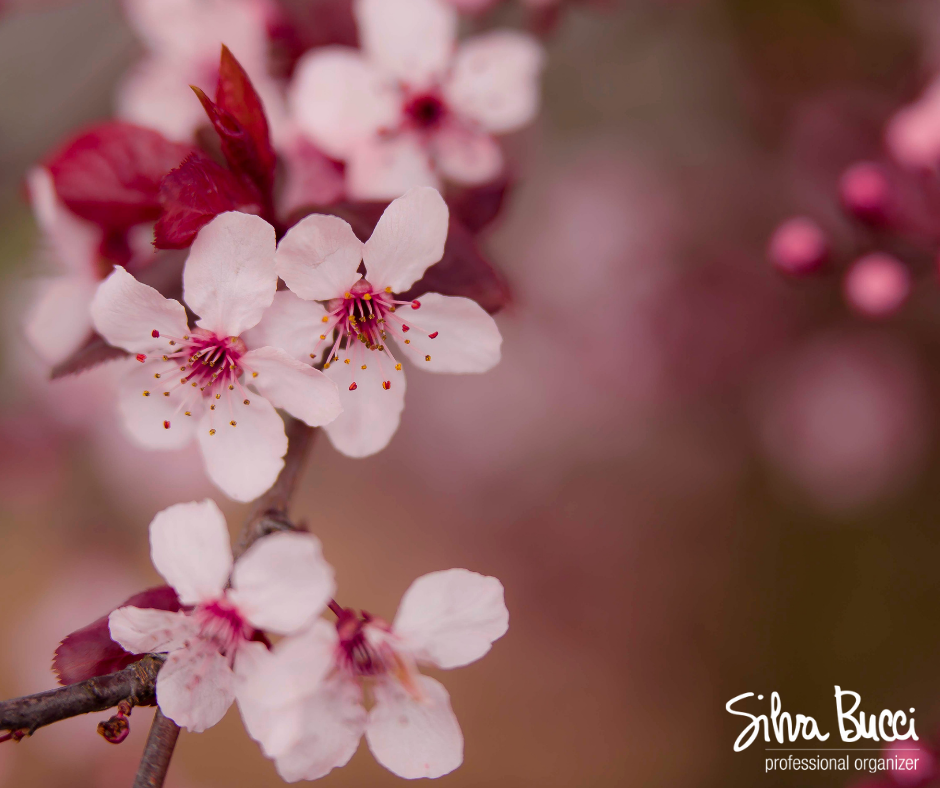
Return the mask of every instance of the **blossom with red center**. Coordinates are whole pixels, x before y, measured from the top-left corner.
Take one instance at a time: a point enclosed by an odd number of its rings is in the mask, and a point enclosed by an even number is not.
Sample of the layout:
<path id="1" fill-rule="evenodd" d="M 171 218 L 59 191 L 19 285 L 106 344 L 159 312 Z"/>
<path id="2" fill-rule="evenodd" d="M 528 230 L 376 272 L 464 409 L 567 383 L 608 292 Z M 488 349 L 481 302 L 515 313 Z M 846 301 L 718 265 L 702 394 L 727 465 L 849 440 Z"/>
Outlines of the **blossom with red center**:
<path id="1" fill-rule="evenodd" d="M 197 733 L 217 723 L 237 697 L 236 674 L 245 679 L 260 662 L 258 652 L 266 652 L 266 645 L 253 639 L 259 630 L 284 635 L 297 632 L 325 607 L 334 590 L 333 571 L 323 558 L 319 541 L 307 533 L 278 533 L 259 540 L 234 565 L 225 518 L 212 500 L 174 505 L 159 513 L 150 524 L 151 556 L 156 569 L 176 591 L 185 610 L 178 612 L 124 606 L 109 614 L 110 636 L 130 653 L 163 652 L 169 654 L 157 678 L 156 695 L 160 710 L 177 724 Z"/>
<path id="2" fill-rule="evenodd" d="M 344 412 L 324 427 L 334 446 L 348 456 L 365 457 L 384 448 L 396 431 L 404 405 L 405 377 L 397 352 L 427 371 L 446 373 L 479 373 L 491 369 L 500 360 L 501 336 L 494 320 L 473 300 L 430 293 L 412 301 L 402 301 L 393 294 L 406 291 L 442 256 L 448 229 L 448 209 L 442 197 L 431 187 L 416 187 L 389 205 L 365 245 L 355 236 L 349 224 L 338 217 L 314 214 L 303 219 L 282 238 L 276 254 L 277 270 L 292 292 L 280 292 L 251 337 L 254 342 L 283 348 L 296 359 L 312 363 L 325 353 L 324 373 L 337 384 Z M 365 267 L 365 277 L 358 272 L 361 262 Z"/>
<path id="3" fill-rule="evenodd" d="M 249 350 L 241 335 L 256 325 L 273 301 L 277 285 L 274 229 L 259 217 L 228 211 L 201 229 L 193 245 L 183 271 L 184 301 L 200 317 L 190 330 L 183 305 L 144 285 L 119 266 L 99 287 L 91 308 L 95 328 L 110 343 L 136 355 L 134 365 L 119 393 L 119 408 L 130 435 L 148 449 L 178 449 L 197 436 L 210 479 L 232 498 L 244 501 L 255 499 L 272 485 L 282 467 L 288 444 L 282 421 L 274 408 L 279 406 L 311 426 L 321 426 L 333 420 L 342 410 L 335 384 L 317 370 L 294 359 L 279 347 L 265 346 Z"/>
<path id="4" fill-rule="evenodd" d="M 305 55 L 298 64 L 289 95 L 291 114 L 300 130 L 324 152 L 347 163 L 347 192 L 355 199 L 393 199 L 416 185 L 439 186 L 442 178 L 462 184 L 480 184 L 496 178 L 503 168 L 503 156 L 492 135 L 512 132 L 531 122 L 538 110 L 543 48 L 529 35 L 513 31 L 499 31 L 477 36 L 456 47 L 457 11 L 438 0 L 356 0 L 355 11 L 363 50 L 337 46 L 320 48 Z"/>
<path id="5" fill-rule="evenodd" d="M 478 661 L 507 630 L 509 617 L 500 580 L 458 568 L 420 576 L 406 592 L 392 625 L 371 616 L 341 609 L 335 627 L 320 618 L 309 631 L 281 640 L 271 652 L 257 652 L 258 664 L 239 684 L 239 703 L 248 733 L 260 742 L 266 755 L 274 759 L 279 773 L 288 782 L 317 779 L 350 760 L 363 734 L 378 762 L 403 778 L 438 777 L 455 770 L 463 761 L 463 737 L 446 689 L 439 682 L 418 672 L 418 664 L 448 670 Z M 366 710 L 366 697 L 371 698 L 371 708 Z"/>

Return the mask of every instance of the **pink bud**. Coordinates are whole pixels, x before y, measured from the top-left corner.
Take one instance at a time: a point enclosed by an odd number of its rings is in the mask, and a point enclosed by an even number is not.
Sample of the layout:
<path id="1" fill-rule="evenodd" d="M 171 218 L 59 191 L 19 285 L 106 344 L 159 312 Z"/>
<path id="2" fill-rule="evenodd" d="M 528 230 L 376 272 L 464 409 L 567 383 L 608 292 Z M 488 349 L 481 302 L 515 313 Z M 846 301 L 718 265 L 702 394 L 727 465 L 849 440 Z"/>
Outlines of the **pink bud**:
<path id="1" fill-rule="evenodd" d="M 883 224 L 889 220 L 893 201 L 892 187 L 884 170 L 880 165 L 869 162 L 860 162 L 848 168 L 840 179 L 840 193 L 843 204 L 848 211 L 864 221 L 875 224 Z"/>
<path id="2" fill-rule="evenodd" d="M 907 298 L 911 288 L 910 276 L 906 267 L 893 256 L 879 252 L 866 255 L 855 262 L 848 271 L 843 282 L 843 290 L 847 303 L 856 311 L 866 316 L 875 318 L 886 317 L 897 311 Z"/>
<path id="3" fill-rule="evenodd" d="M 768 252 L 771 261 L 778 270 L 789 275 L 799 276 L 813 272 L 823 264 L 828 256 L 829 246 L 825 233 L 813 220 L 803 217 L 797 217 L 788 220 L 778 227 L 770 240 Z"/>

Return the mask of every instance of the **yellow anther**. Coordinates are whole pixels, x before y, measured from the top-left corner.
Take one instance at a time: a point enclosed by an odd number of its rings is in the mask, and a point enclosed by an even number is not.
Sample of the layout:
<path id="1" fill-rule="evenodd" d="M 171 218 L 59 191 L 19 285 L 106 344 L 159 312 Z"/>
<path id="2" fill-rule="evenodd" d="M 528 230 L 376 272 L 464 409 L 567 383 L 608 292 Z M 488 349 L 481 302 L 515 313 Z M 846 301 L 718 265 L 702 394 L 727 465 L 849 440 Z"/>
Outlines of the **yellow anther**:
<path id="1" fill-rule="evenodd" d="M 346 300 L 351 298 L 351 293 L 347 291 L 344 296 Z"/>
<path id="2" fill-rule="evenodd" d="M 163 392 L 163 396 L 168 397 L 170 396 L 170 394 L 167 390 L 167 392 Z"/>
<path id="3" fill-rule="evenodd" d="M 194 380 L 192 383 L 192 387 L 197 387 L 197 384 Z"/>
<path id="4" fill-rule="evenodd" d="M 397 364 L 396 364 L 395 368 L 397 371 L 401 371 L 402 367 L 403 366 L 399 363 Z"/>
<path id="5" fill-rule="evenodd" d="M 243 402 L 244 405 L 248 405 L 250 404 L 250 400 L 249 399 L 245 399 Z"/>
<path id="6" fill-rule="evenodd" d="M 221 394 L 216 394 L 215 397 L 217 400 L 221 398 Z"/>
<path id="7" fill-rule="evenodd" d="M 144 391 L 143 392 L 143 396 L 147 397 L 150 396 L 150 392 L 146 390 Z"/>
<path id="8" fill-rule="evenodd" d="M 328 322 L 329 318 L 327 315 L 324 315 L 321 319 L 321 321 L 325 323 Z"/>
<path id="9" fill-rule="evenodd" d="M 327 362 L 325 363 L 324 364 L 324 369 L 328 369 L 330 368 L 330 364 L 331 363 Z M 311 357 L 313 357 L 312 354 Z"/>
<path id="10" fill-rule="evenodd" d="M 367 293 L 363 296 L 363 300 L 364 300 L 368 301 L 372 299 L 371 294 Z"/>
<path id="11" fill-rule="evenodd" d="M 159 379 L 161 377 L 160 374 L 161 373 L 155 373 L 154 377 L 157 379 Z"/>
<path id="12" fill-rule="evenodd" d="M 214 411 L 216 408 L 215 404 L 211 404 L 209 409 Z"/>
<path id="13" fill-rule="evenodd" d="M 391 293 L 392 291 L 391 287 L 386 287 L 384 291 L 386 293 Z"/>
<path id="14" fill-rule="evenodd" d="M 259 375 L 258 374 L 257 372 L 252 372 L 252 377 L 255 378 Z"/>
<path id="15" fill-rule="evenodd" d="M 233 390 L 234 389 L 234 385 L 232 384 L 231 383 L 228 387 L 229 390 Z"/>
<path id="16" fill-rule="evenodd" d="M 162 357 L 164 361 L 168 361 L 169 359 L 167 355 L 163 355 Z"/>
<path id="17" fill-rule="evenodd" d="M 367 365 L 363 364 L 361 367 L 362 370 L 366 370 L 367 369 Z"/>
<path id="18" fill-rule="evenodd" d="M 426 362 L 430 362 L 431 361 L 431 357 L 430 355 L 426 355 L 425 358 Z"/>
<path id="19" fill-rule="evenodd" d="M 326 336 L 322 334 L 321 333 L 320 338 L 319 336 L 320 340 L 325 340 L 326 338 Z"/>
<path id="20" fill-rule="evenodd" d="M 210 436 L 215 434 L 216 432 L 216 430 L 215 429 L 211 429 L 210 428 L 209 433 Z"/>
<path id="21" fill-rule="evenodd" d="M 190 411 L 185 411 L 184 414 L 186 416 L 190 416 L 192 415 Z"/>
<path id="22" fill-rule="evenodd" d="M 405 344 L 410 344 L 411 342 L 410 338 L 403 341 L 405 341 Z"/>
<path id="23" fill-rule="evenodd" d="M 231 420 L 233 421 L 230 421 L 230 425 L 233 427 L 237 426 L 236 425 L 236 421 L 235 420 Z"/>
<path id="24" fill-rule="evenodd" d="M 350 359 L 348 358 L 347 357 L 344 361 L 345 364 L 349 364 L 350 363 Z"/>

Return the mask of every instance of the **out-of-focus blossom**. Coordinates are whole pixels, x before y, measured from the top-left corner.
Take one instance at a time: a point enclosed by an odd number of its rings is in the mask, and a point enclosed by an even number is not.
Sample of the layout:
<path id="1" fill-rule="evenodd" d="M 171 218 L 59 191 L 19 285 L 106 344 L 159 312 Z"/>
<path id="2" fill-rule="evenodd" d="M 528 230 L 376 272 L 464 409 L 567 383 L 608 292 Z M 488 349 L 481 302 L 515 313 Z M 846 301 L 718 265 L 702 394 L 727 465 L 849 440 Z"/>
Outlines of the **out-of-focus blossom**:
<path id="1" fill-rule="evenodd" d="M 364 734 L 374 757 L 389 770 L 403 778 L 435 778 L 455 770 L 463 761 L 463 737 L 447 692 L 439 682 L 418 672 L 419 664 L 446 670 L 478 661 L 508 629 L 509 614 L 505 604 L 502 584 L 496 579 L 458 568 L 420 576 L 405 593 L 392 625 L 364 613 L 360 617 L 350 610 L 342 610 L 335 627 L 319 619 L 309 632 L 280 641 L 272 652 L 258 652 L 259 666 L 245 682 L 239 700 L 247 730 L 275 762 L 279 773 L 287 782 L 316 779 L 349 762 Z M 362 704 L 365 682 L 369 683 L 375 705 L 367 712 Z"/>
<path id="2" fill-rule="evenodd" d="M 895 758 L 899 760 L 916 759 L 916 764 L 913 769 L 907 769 L 901 770 L 891 769 L 889 773 L 894 783 L 902 788 L 915 788 L 930 782 L 938 776 L 938 762 L 936 753 L 921 741 L 905 740 L 890 743 L 885 746 L 883 754 L 884 758 Z"/>
<path id="3" fill-rule="evenodd" d="M 777 228 L 770 240 L 768 254 L 776 268 L 784 273 L 797 276 L 807 274 L 817 270 L 823 265 L 829 255 L 829 245 L 826 235 L 816 222 L 806 217 L 796 217 L 786 221 Z"/>
<path id="4" fill-rule="evenodd" d="M 916 102 L 898 111 L 887 127 L 885 137 L 888 148 L 896 160 L 902 165 L 915 169 L 934 171 L 940 166 L 940 80 L 935 80 Z"/>
<path id="5" fill-rule="evenodd" d="M 846 300 L 850 307 L 864 316 L 875 318 L 884 318 L 896 312 L 906 300 L 910 292 L 911 286 L 910 274 L 906 266 L 893 256 L 884 253 L 876 252 L 865 256 L 856 261 L 846 273 L 843 285 Z"/>
<path id="6" fill-rule="evenodd" d="M 363 457 L 385 448 L 397 429 L 404 404 L 405 376 L 388 343 L 394 338 L 404 356 L 427 371 L 445 373 L 475 373 L 489 371 L 500 359 L 501 336 L 495 322 L 474 300 L 427 292 L 420 300 L 402 301 L 392 294 L 406 291 L 442 256 L 448 229 L 448 209 L 440 194 L 430 187 L 416 187 L 388 206 L 367 243 L 359 241 L 349 224 L 335 216 L 309 215 L 291 229 L 277 247 L 277 272 L 293 293 L 279 293 L 257 329 L 256 342 L 284 348 L 294 359 L 310 362 L 328 348 L 323 372 L 337 384 L 344 411 L 324 428 L 334 446 L 348 456 Z M 361 263 L 365 264 L 365 277 L 358 272 Z"/>
<path id="7" fill-rule="evenodd" d="M 16 512 L 22 514 L 33 512 L 44 502 L 55 498 L 62 487 L 65 475 L 65 462 L 63 442 L 38 409 L 33 411 L 18 410 L 15 417 L 7 416 L 0 417 L 0 498 L 7 513 Z"/>
<path id="8" fill-rule="evenodd" d="M 224 43 L 232 51 L 245 68 L 263 99 L 273 133 L 276 138 L 285 124 L 280 86 L 268 74 L 268 26 L 274 12 L 270 0 L 123 0 L 127 17 L 149 53 L 136 65 L 119 86 L 116 99 L 118 116 L 160 131 L 173 139 L 190 141 L 198 127 L 206 123 L 205 115 L 188 86 L 214 83 L 218 76 L 219 50 Z"/>
<path id="9" fill-rule="evenodd" d="M 883 224 L 891 218 L 894 206 L 893 204 L 894 194 L 891 183 L 882 165 L 870 162 L 859 162 L 849 167 L 843 174 L 840 180 L 840 194 L 842 202 L 847 211 L 866 222 L 874 224 Z"/>
<path id="10" fill-rule="evenodd" d="M 334 46 L 309 53 L 299 62 L 289 94 L 292 115 L 300 130 L 327 154 L 347 163 L 347 190 L 351 197 L 362 199 L 393 199 L 416 185 L 440 186 L 442 178 L 462 184 L 484 183 L 497 177 L 503 169 L 503 155 L 492 135 L 515 131 L 530 122 L 537 112 L 543 55 L 540 45 L 528 35 L 511 31 L 498 31 L 475 37 L 455 48 L 456 12 L 439 0 L 358 0 L 355 7 L 363 51 Z"/>
<path id="11" fill-rule="evenodd" d="M 181 448 L 197 436 L 210 479 L 235 500 L 252 500 L 270 487 L 282 467 L 288 441 L 275 407 L 282 407 L 314 427 L 333 420 L 342 410 L 334 383 L 317 370 L 298 362 L 278 347 L 261 347 L 250 351 L 240 336 L 258 323 L 274 298 L 277 282 L 274 257 L 275 237 L 273 228 L 258 217 L 232 212 L 217 217 L 198 234 L 183 272 L 184 300 L 200 316 L 195 329 L 189 330 L 184 305 L 165 297 L 118 266 L 99 288 L 91 308 L 96 329 L 110 343 L 136 355 L 141 366 L 126 376 L 118 400 L 126 428 L 139 443 L 151 449 Z M 245 390 L 250 384 L 257 393 Z"/>
<path id="12" fill-rule="evenodd" d="M 190 612 L 174 612 L 127 606 L 110 613 L 109 622 L 112 638 L 131 653 L 165 652 L 169 655 L 157 678 L 156 697 L 163 714 L 195 733 L 214 725 L 223 717 L 236 696 L 235 673 L 249 673 L 260 659 L 252 650 L 267 651 L 266 645 L 254 639 L 257 629 L 283 635 L 294 633 L 324 609 L 334 590 L 333 571 L 323 559 L 319 540 L 307 533 L 276 533 L 258 541 L 234 563 L 225 518 L 212 500 L 176 505 L 157 514 L 150 526 L 151 556 L 156 569 L 178 593 L 181 604 L 194 607 Z"/>
<path id="13" fill-rule="evenodd" d="M 44 168 L 35 168 L 28 174 L 28 189 L 35 219 L 41 230 L 49 256 L 63 274 L 38 281 L 36 298 L 26 317 L 24 331 L 31 345 L 47 363 L 54 364 L 66 358 L 86 342 L 92 330 L 90 304 L 100 278 L 98 251 L 103 234 L 96 226 L 77 217 L 68 210 L 57 197 L 52 177 Z"/>
<path id="14" fill-rule="evenodd" d="M 773 463 L 823 507 L 836 511 L 853 509 L 879 500 L 911 483 L 922 466 L 929 440 L 930 421 L 920 372 L 914 360 L 900 347 L 881 339 L 825 335 L 788 357 L 775 360 L 757 405 L 758 430 L 763 448 Z"/>

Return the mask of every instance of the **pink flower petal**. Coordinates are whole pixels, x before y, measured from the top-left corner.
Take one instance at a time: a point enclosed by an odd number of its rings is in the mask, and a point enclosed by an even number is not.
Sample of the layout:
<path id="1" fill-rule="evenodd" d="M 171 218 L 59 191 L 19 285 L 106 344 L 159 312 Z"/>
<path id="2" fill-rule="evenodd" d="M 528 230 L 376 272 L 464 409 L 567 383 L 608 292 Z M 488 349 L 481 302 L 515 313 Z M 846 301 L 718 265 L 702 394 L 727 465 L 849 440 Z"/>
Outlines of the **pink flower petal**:
<path id="1" fill-rule="evenodd" d="M 159 132 L 171 140 L 182 142 L 191 141 L 197 129 L 206 123 L 205 114 L 188 85 L 194 79 L 185 63 L 174 62 L 162 57 L 146 57 L 129 69 L 119 84 L 115 97 L 115 108 L 117 117 Z"/>
<path id="2" fill-rule="evenodd" d="M 459 767 L 463 759 L 463 737 L 457 720 L 451 708 L 448 692 L 438 681 L 426 676 L 417 676 L 417 684 L 425 697 L 418 701 L 407 693 L 397 681 L 389 680 L 377 683 L 374 688 L 375 704 L 369 715 L 366 737 L 370 749 L 378 762 L 398 776 L 408 779 L 441 777 Z"/>
<path id="3" fill-rule="evenodd" d="M 193 244 L 183 272 L 184 300 L 201 318 L 196 323 L 221 337 L 237 336 L 259 322 L 265 309 L 271 304 L 277 285 L 274 257 L 276 245 L 274 228 L 258 216 L 229 211 L 216 217 L 199 232 Z"/>
<path id="4" fill-rule="evenodd" d="M 83 220 L 71 213 L 58 198 L 52 176 L 46 168 L 35 167 L 27 175 L 27 185 L 32 209 L 36 221 L 51 246 L 56 262 L 72 273 L 90 278 L 96 278 L 96 264 L 102 239 L 102 231 L 92 223 Z"/>
<path id="5" fill-rule="evenodd" d="M 504 133 L 516 130 L 532 121 L 538 112 L 540 87 L 539 80 L 545 59 L 542 47 L 533 36 L 513 31 L 502 30 L 471 38 L 458 49 L 450 78 L 445 85 L 445 97 L 456 112 L 474 120 L 487 130 L 494 133 Z"/>
<path id="6" fill-rule="evenodd" d="M 335 449 L 350 457 L 364 457 L 378 452 L 387 446 L 398 427 L 404 406 L 405 376 L 403 371 L 394 370 L 387 358 L 379 364 L 384 355 L 377 352 L 354 353 L 349 365 L 339 361 L 331 363 L 324 373 L 337 384 L 343 411 L 335 420 L 323 427 Z M 386 390 L 382 384 L 387 381 L 391 387 Z M 368 367 L 364 370 L 360 368 L 364 364 Z"/>
<path id="7" fill-rule="evenodd" d="M 56 364 L 68 358 L 88 341 L 92 333 L 91 304 L 97 289 L 97 282 L 88 276 L 75 275 L 41 279 L 36 284 L 37 290 L 36 299 L 30 307 L 25 319 L 24 330 L 27 339 L 34 350 L 48 363 Z"/>
<path id="8" fill-rule="evenodd" d="M 384 201 L 399 197 L 412 188 L 420 186 L 439 187 L 439 180 L 433 169 L 428 149 L 415 134 L 403 133 L 381 139 L 377 138 L 364 141 L 353 148 L 350 152 L 346 170 L 347 190 L 350 198 L 363 201 Z"/>
<path id="9" fill-rule="evenodd" d="M 433 146 L 435 163 L 443 175 L 448 179 L 457 183 L 469 185 L 483 184 L 493 180 L 499 176 L 503 167 L 503 157 L 500 147 L 488 134 L 467 130 L 453 124 L 441 130 L 434 138 Z"/>
<path id="10" fill-rule="evenodd" d="M 404 317 L 411 329 L 407 334 L 410 344 L 405 344 L 399 339 L 396 344 L 414 364 L 424 371 L 446 373 L 478 373 L 488 371 L 500 361 L 502 337 L 494 320 L 475 302 L 466 298 L 445 296 L 435 293 L 421 295 L 419 309 Z M 430 334 L 436 334 L 432 340 Z"/>
<path id="11" fill-rule="evenodd" d="M 445 73 L 452 56 L 457 30 L 457 15 L 454 9 L 436 0 L 357 0 L 354 7 L 362 48 L 376 65 L 413 89 L 425 87 Z"/>
<path id="12" fill-rule="evenodd" d="M 321 334 L 325 336 L 323 318 L 328 314 L 319 302 L 303 300 L 287 289 L 277 292 L 270 308 L 266 310 L 260 323 L 242 336 L 250 348 L 257 348 L 271 346 L 282 349 L 293 358 L 308 364 L 319 359 L 329 345 L 328 340 L 318 341 Z M 319 343 L 319 348 L 311 359 L 311 353 Z"/>
<path id="13" fill-rule="evenodd" d="M 198 628 L 192 618 L 184 613 L 127 606 L 113 611 L 109 617 L 109 631 L 112 639 L 132 654 L 141 654 L 173 651 L 181 648 L 198 634 Z"/>
<path id="14" fill-rule="evenodd" d="M 377 288 L 391 287 L 393 292 L 404 292 L 423 275 L 426 269 L 441 259 L 448 232 L 448 209 L 442 197 L 435 189 L 428 187 L 416 187 L 391 203 L 384 212 L 363 251 L 367 279 Z"/>
<path id="15" fill-rule="evenodd" d="M 294 293 L 304 299 L 313 300 L 325 300 L 340 297 L 361 278 L 357 271 L 363 255 L 363 246 L 347 222 L 335 216 L 316 214 L 306 217 L 288 231 L 277 247 L 276 259 L 277 273 Z"/>
<path id="16" fill-rule="evenodd" d="M 132 365 L 125 377 L 121 380 L 118 391 L 118 408 L 126 432 L 133 441 L 147 449 L 169 450 L 181 448 L 190 443 L 204 407 L 202 398 L 193 401 L 185 386 L 176 386 L 169 389 L 170 397 L 162 396 L 164 387 L 154 378 L 155 374 L 174 376 L 171 380 L 177 380 L 178 368 L 169 364 L 139 364 L 135 361 L 123 363 Z"/>
<path id="17" fill-rule="evenodd" d="M 218 506 L 210 499 L 203 501 L 176 504 L 158 513 L 150 524 L 151 557 L 155 568 L 177 592 L 183 605 L 192 605 L 219 597 L 228 582 L 232 567 L 232 555 L 226 521 Z"/>
<path id="18" fill-rule="evenodd" d="M 188 327 L 185 310 L 179 302 L 162 296 L 156 289 L 139 282 L 122 267 L 116 265 L 114 270 L 99 286 L 91 305 L 91 315 L 96 330 L 111 344 L 133 353 L 146 352 L 161 346 L 165 339 L 155 339 L 151 333 L 156 330 L 162 337 L 181 337 L 188 333 Z"/>
<path id="19" fill-rule="evenodd" d="M 257 628 L 279 634 L 287 634 L 297 631 L 325 608 L 335 589 L 332 567 L 323 559 L 320 541 L 309 533 L 279 533 L 265 537 L 254 544 L 235 565 L 232 576 L 232 589 L 228 595 L 244 617 Z"/>
<path id="20" fill-rule="evenodd" d="M 243 358 L 245 366 L 258 376 L 251 379 L 252 385 L 277 408 L 281 408 L 313 427 L 322 426 L 334 420 L 341 413 L 342 408 L 336 384 L 322 373 L 308 364 L 298 361 L 279 348 L 266 347 L 247 352 Z"/>
<path id="21" fill-rule="evenodd" d="M 362 704 L 362 690 L 359 683 L 337 672 L 322 682 L 316 692 L 301 702 L 292 744 L 274 755 L 277 772 L 285 781 L 314 780 L 347 763 L 356 751 L 367 724 L 367 713 Z"/>
<path id="22" fill-rule="evenodd" d="M 408 644 L 417 660 L 428 662 L 440 668 L 454 668 L 476 661 L 489 651 L 493 642 L 504 635 L 508 628 L 509 614 L 505 605 L 503 587 L 498 579 L 462 569 L 453 569 L 429 573 L 415 580 L 403 596 L 392 630 Z"/>
<path id="23" fill-rule="evenodd" d="M 391 128 L 397 123 L 400 113 L 400 99 L 381 74 L 353 48 L 331 46 L 311 51 L 299 60 L 288 96 L 292 114 L 300 130 L 328 155 L 338 159 L 345 159 L 356 144 L 375 136 L 383 128 Z"/>
<path id="24" fill-rule="evenodd" d="M 192 645 L 172 652 L 158 674 L 156 690 L 158 705 L 165 715 L 176 723 L 192 732 L 200 732 L 214 725 L 221 720 L 234 700 L 234 677 L 227 660 L 212 642 L 196 640 Z"/>
<path id="25" fill-rule="evenodd" d="M 884 318 L 893 314 L 902 306 L 909 296 L 911 288 L 911 279 L 909 271 L 903 263 L 891 255 L 876 252 L 866 255 L 855 262 L 847 272 L 843 284 L 845 297 L 850 306 L 862 315 L 873 318 Z"/>
<path id="26" fill-rule="evenodd" d="M 207 475 L 228 496 L 239 501 L 252 501 L 270 488 L 284 464 L 283 458 L 287 450 L 287 439 L 282 421 L 272 405 L 261 395 L 251 397 L 249 405 L 236 403 L 231 414 L 207 410 L 198 427 L 197 436 L 206 465 Z M 233 427 L 229 421 L 236 421 Z"/>

